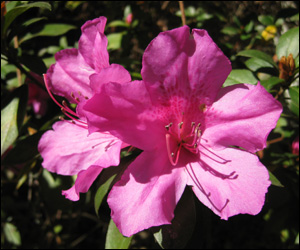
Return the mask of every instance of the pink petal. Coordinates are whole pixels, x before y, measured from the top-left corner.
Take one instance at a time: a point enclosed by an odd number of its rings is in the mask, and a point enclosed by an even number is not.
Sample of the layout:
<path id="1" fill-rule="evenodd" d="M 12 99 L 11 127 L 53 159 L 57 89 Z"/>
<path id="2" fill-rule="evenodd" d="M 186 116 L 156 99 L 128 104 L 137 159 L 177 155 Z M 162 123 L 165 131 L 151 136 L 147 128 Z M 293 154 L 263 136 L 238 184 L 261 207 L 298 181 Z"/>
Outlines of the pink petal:
<path id="1" fill-rule="evenodd" d="M 266 143 L 267 137 L 270 132 L 276 125 L 278 119 L 282 111 L 282 105 L 276 100 L 259 84 L 256 86 L 252 85 L 240 84 L 221 89 L 218 97 L 215 103 L 209 108 L 205 114 L 205 129 L 203 133 L 203 138 L 208 141 L 208 144 L 214 148 L 221 148 L 229 146 L 239 146 L 251 152 L 255 152 L 266 147 Z"/>
<path id="2" fill-rule="evenodd" d="M 95 95 L 84 105 L 85 115 L 87 118 L 90 132 L 100 131 L 111 131 L 109 132 L 124 142 L 144 150 L 145 149 L 156 148 L 159 143 L 165 143 L 164 133 L 166 124 L 162 124 L 152 112 L 152 104 L 144 84 L 142 81 L 135 81 L 133 82 L 120 84 L 116 83 L 108 83 L 103 85 L 100 93 Z M 91 85 L 97 77 L 91 77 Z"/>
<path id="3" fill-rule="evenodd" d="M 123 66 L 116 64 L 111 64 L 109 67 L 102 69 L 100 73 L 92 75 L 90 79 L 91 81 L 90 87 L 96 92 L 100 92 L 102 84 L 105 84 L 110 82 L 121 83 L 126 83 L 131 81 L 131 77 L 129 73 Z"/>
<path id="4" fill-rule="evenodd" d="M 72 93 L 78 96 L 78 91 L 84 96 L 90 97 L 93 94 L 89 85 L 89 76 L 95 72 L 84 60 L 80 54 L 78 54 L 78 49 L 66 49 L 59 52 L 55 54 L 56 62 L 49 68 L 47 72 L 47 80 L 51 91 L 57 95 L 63 96 L 69 100 L 70 102 L 74 103 L 74 99 L 71 95 Z"/>
<path id="5" fill-rule="evenodd" d="M 82 34 L 79 41 L 78 48 L 79 52 L 83 57 L 89 66 L 97 72 L 99 72 L 101 69 L 109 66 L 109 56 L 107 50 L 107 39 L 104 34 L 104 30 L 106 22 L 106 18 L 103 16 L 87 22 L 81 27 Z"/>
<path id="6" fill-rule="evenodd" d="M 54 123 L 53 130 L 46 131 L 40 140 L 38 147 L 40 153 L 44 160 L 42 164 L 48 171 L 63 175 L 74 175 L 79 173 L 80 171 L 88 169 L 92 165 L 97 165 L 102 167 L 106 167 L 119 164 L 119 155 L 122 142 L 110 134 L 108 133 L 94 133 L 88 136 L 88 130 L 73 124 L 63 121 Z"/>
<path id="7" fill-rule="evenodd" d="M 193 30 L 191 35 L 187 26 L 160 33 L 149 45 L 144 53 L 143 60 L 142 76 L 145 83 L 150 92 L 152 100 L 163 104 L 167 103 L 169 97 L 174 95 L 188 99 L 193 96 L 198 98 L 200 103 L 211 104 L 215 98 L 218 92 L 231 70 L 231 66 L 230 62 L 209 36 L 205 30 Z"/>
<path id="8" fill-rule="evenodd" d="M 80 171 L 75 182 L 75 183 L 70 189 L 62 191 L 62 194 L 68 199 L 74 201 L 78 201 L 80 197 L 79 198 L 79 193 L 85 193 L 87 192 L 94 181 L 98 176 L 101 172 L 103 168 L 102 168 L 98 166 L 90 166 L 88 169 Z"/>
<path id="9" fill-rule="evenodd" d="M 186 176 L 182 168 L 175 168 L 171 166 L 167 157 L 167 152 L 161 152 L 158 150 L 154 152 L 143 152 L 125 171 L 120 180 L 113 187 L 108 196 L 108 203 L 112 211 L 110 215 L 120 231 L 123 235 L 128 237 L 140 231 L 154 226 L 158 226 L 164 224 L 170 224 L 174 216 L 174 210 L 183 192 L 186 185 Z"/>
<path id="10" fill-rule="evenodd" d="M 228 219 L 228 217 L 238 214 L 248 214 L 255 215 L 259 213 L 265 201 L 265 195 L 270 184 L 268 172 L 266 168 L 260 163 L 257 156 L 242 150 L 231 148 L 218 151 L 213 151 L 210 149 L 205 149 L 200 146 L 200 161 L 191 163 L 187 165 L 187 172 L 189 177 L 188 185 L 193 185 L 193 190 L 200 201 L 223 219 Z M 232 175 L 229 179 L 222 174 Z"/>

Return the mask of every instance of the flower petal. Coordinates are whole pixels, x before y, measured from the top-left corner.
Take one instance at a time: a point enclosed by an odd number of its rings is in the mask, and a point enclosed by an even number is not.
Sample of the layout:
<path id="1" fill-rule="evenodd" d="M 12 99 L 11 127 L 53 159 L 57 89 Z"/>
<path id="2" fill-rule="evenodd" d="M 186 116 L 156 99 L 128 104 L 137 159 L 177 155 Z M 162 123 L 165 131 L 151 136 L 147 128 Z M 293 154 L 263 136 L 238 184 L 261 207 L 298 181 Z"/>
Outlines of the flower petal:
<path id="1" fill-rule="evenodd" d="M 124 142 L 143 150 L 157 147 L 161 143 L 165 142 L 164 133 L 165 135 L 165 124 L 163 125 L 152 112 L 152 104 L 144 84 L 142 81 L 132 81 L 134 82 L 120 84 L 118 83 L 111 83 L 103 84 L 100 93 L 96 94 L 89 100 L 87 102 L 83 109 L 86 110 L 85 115 L 87 118 L 90 132 L 100 131 L 108 131 L 115 136 Z M 91 77 L 92 82 L 95 78 Z"/>
<path id="2" fill-rule="evenodd" d="M 231 148 L 218 151 L 214 151 L 202 148 L 200 154 L 200 161 L 188 164 L 186 169 L 189 177 L 188 185 L 193 185 L 193 190 L 200 201 L 223 219 L 227 219 L 231 216 L 245 213 L 255 215 L 259 213 L 265 201 L 265 195 L 270 184 L 268 172 L 266 168 L 260 163 L 257 156 L 242 150 Z"/>
<path id="3" fill-rule="evenodd" d="M 186 185 L 186 176 L 182 168 L 175 168 L 171 166 L 167 157 L 167 153 L 158 151 L 154 152 L 148 152 L 144 151 L 125 171 L 120 180 L 113 187 L 108 196 L 108 203 L 112 211 L 110 215 L 120 231 L 123 235 L 128 237 L 140 231 L 154 226 L 158 226 L 164 224 L 170 224 L 174 216 L 174 210 L 183 192 Z"/>
<path id="4" fill-rule="evenodd" d="M 86 170 L 92 165 L 97 165 L 102 167 L 106 167 L 119 164 L 119 155 L 122 142 L 110 134 L 108 133 L 95 133 L 88 135 L 88 129 L 63 121 L 54 123 L 53 130 L 46 131 L 40 140 L 38 147 L 40 153 L 44 160 L 42 164 L 48 171 L 63 175 L 73 175 L 77 174 L 82 170 Z"/>
<path id="5" fill-rule="evenodd" d="M 229 146 L 239 146 L 251 152 L 255 152 L 266 147 L 266 143 L 267 137 L 271 130 L 275 127 L 280 115 L 282 111 L 282 105 L 276 100 L 259 84 L 257 86 L 242 84 L 222 88 L 215 103 L 209 108 L 205 114 L 205 129 L 203 133 L 203 138 L 208 141 L 208 144 L 214 148 L 223 148 Z"/>
<path id="6" fill-rule="evenodd" d="M 75 183 L 70 189 L 62 191 L 62 194 L 68 199 L 74 201 L 78 201 L 80 197 L 79 198 L 79 193 L 85 193 L 87 192 L 94 181 L 98 176 L 101 172 L 103 168 L 99 166 L 90 166 L 88 169 L 80 171 L 75 182 Z"/>
<path id="7" fill-rule="evenodd" d="M 57 95 L 63 96 L 69 100 L 70 102 L 74 103 L 74 99 L 71 95 L 73 92 L 77 97 L 79 92 L 84 96 L 90 97 L 93 94 L 89 85 L 89 76 L 95 72 L 84 60 L 80 54 L 78 54 L 78 49 L 65 49 L 55 54 L 56 63 L 49 68 L 47 72 L 47 80 L 50 90 Z"/>
<path id="8" fill-rule="evenodd" d="M 105 84 L 110 82 L 121 83 L 126 83 L 131 81 L 131 77 L 129 73 L 123 66 L 116 64 L 111 64 L 109 67 L 102 69 L 100 73 L 92 75 L 90 78 L 91 83 L 90 84 L 90 85 L 92 89 L 95 93 L 100 92 L 102 84 Z"/>
<path id="9" fill-rule="evenodd" d="M 216 45 L 205 30 L 200 30 L 194 29 L 191 36 L 188 25 L 183 27 L 160 33 L 149 45 L 144 52 L 143 61 L 142 76 L 150 93 L 153 102 L 166 103 L 169 97 L 175 95 L 190 100 L 191 95 L 198 98 L 200 103 L 211 104 L 215 98 L 218 92 L 231 70 L 231 65 L 228 59 Z"/>
<path id="10" fill-rule="evenodd" d="M 96 72 L 100 72 L 101 69 L 109 66 L 109 57 L 107 49 L 107 39 L 104 34 L 104 30 L 106 22 L 106 18 L 102 16 L 93 20 L 87 21 L 81 28 L 82 34 L 79 41 L 78 46 L 79 53 L 81 54 L 89 66 L 95 70 Z"/>

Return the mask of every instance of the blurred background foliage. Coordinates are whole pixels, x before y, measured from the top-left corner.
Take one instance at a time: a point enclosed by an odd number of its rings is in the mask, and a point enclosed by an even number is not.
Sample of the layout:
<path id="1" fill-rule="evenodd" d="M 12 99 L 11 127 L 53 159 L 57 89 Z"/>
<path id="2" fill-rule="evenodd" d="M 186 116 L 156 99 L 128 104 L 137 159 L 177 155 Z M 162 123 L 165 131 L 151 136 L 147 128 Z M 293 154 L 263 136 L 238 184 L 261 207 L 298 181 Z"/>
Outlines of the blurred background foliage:
<path id="1" fill-rule="evenodd" d="M 182 25 L 182 14 L 177 1 L 50 1 L 46 2 L 26 1 L 1 1 L 1 248 L 122 248 L 159 248 L 159 245 L 169 248 L 175 247 L 173 243 L 161 240 L 161 233 L 147 230 L 127 239 L 118 236 L 114 225 L 110 221 L 110 211 L 105 199 L 115 173 L 106 173 L 106 179 L 101 174 L 88 193 L 82 194 L 79 202 L 71 202 L 61 195 L 61 189 L 68 189 L 74 182 L 74 177 L 59 176 L 48 172 L 40 166 L 42 160 L 37 151 L 37 144 L 43 132 L 51 127 L 61 114 L 59 108 L 48 97 L 41 76 L 54 61 L 54 54 L 63 49 L 76 47 L 81 33 L 80 28 L 86 21 L 105 15 L 108 20 L 105 32 L 107 36 L 111 63 L 121 63 L 131 74 L 133 79 L 141 79 L 140 71 L 143 52 L 151 40 L 162 32 Z M 241 83 L 256 84 L 258 80 L 271 94 L 283 104 L 284 110 L 275 130 L 268 137 L 268 147 L 257 154 L 269 171 L 272 184 L 266 197 L 266 203 L 261 213 L 256 216 L 244 215 L 235 216 L 226 221 L 221 220 L 197 200 L 188 195 L 183 199 L 188 203 L 192 198 L 196 215 L 191 233 L 180 246 L 190 248 L 299 248 L 299 1 L 184 1 L 186 23 L 192 28 L 206 29 L 213 39 L 232 62 L 233 70 L 223 86 Z M 135 156 L 122 152 L 121 168 L 125 166 Z M 178 214 L 182 212 L 179 205 Z"/>

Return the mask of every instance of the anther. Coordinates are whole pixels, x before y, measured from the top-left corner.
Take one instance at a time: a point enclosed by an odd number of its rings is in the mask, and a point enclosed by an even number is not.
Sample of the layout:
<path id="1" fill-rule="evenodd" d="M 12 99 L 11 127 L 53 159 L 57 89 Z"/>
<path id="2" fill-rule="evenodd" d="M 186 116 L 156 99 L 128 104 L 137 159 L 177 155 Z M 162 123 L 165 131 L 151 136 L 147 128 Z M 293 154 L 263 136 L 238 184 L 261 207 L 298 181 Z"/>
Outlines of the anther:
<path id="1" fill-rule="evenodd" d="M 181 129 L 182 129 L 183 123 L 184 122 L 180 122 L 178 125 L 178 128 Z"/>
<path id="2" fill-rule="evenodd" d="M 165 126 L 166 130 L 169 131 L 169 129 L 172 125 L 172 121 L 170 124 Z"/>

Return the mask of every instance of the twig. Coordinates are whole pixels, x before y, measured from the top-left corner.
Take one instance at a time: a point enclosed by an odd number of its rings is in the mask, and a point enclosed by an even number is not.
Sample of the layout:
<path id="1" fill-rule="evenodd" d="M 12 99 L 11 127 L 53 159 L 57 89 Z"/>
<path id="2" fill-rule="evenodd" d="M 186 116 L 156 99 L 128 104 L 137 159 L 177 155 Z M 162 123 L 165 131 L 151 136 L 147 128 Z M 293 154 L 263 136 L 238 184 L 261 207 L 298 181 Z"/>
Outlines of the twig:
<path id="1" fill-rule="evenodd" d="M 180 10 L 181 12 L 182 26 L 186 25 L 186 19 L 184 9 L 184 5 L 183 1 L 179 1 Z"/>
<path id="2" fill-rule="evenodd" d="M 22 77 L 21 72 L 19 68 L 17 68 L 16 71 L 18 82 L 18 86 L 21 86 L 22 84 Z M 14 48 L 17 49 L 19 47 L 18 38 L 16 35 L 13 39 L 14 44 Z"/>

